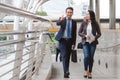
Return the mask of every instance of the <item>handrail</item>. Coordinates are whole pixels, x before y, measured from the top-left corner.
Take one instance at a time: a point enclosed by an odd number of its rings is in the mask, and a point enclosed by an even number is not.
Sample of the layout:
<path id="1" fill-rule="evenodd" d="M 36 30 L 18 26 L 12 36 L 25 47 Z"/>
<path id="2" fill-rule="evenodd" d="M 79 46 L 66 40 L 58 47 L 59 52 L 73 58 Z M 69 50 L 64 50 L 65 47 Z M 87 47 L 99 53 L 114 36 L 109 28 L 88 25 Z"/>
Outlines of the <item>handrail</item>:
<path id="1" fill-rule="evenodd" d="M 24 34 L 35 33 L 42 32 L 40 31 L 36 31 L 38 30 L 34 31 L 0 31 L 0 35 L 13 35 Z"/>
<path id="2" fill-rule="evenodd" d="M 23 16 L 30 18 L 40 21 L 50 21 L 46 19 L 41 17 L 42 16 L 37 15 L 34 13 L 20 9 L 21 8 L 18 8 L 8 5 L 1 3 L 0 4 L 0 11 L 3 12 L 16 15 L 22 16 L 25 17 Z"/>

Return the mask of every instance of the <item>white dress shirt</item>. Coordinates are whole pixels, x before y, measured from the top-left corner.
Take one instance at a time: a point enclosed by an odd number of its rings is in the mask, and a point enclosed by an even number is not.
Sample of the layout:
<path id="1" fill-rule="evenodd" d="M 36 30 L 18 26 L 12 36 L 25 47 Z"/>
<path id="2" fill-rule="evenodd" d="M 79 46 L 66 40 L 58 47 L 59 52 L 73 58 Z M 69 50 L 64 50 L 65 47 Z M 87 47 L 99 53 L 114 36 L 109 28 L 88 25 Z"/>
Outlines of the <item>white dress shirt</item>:
<path id="1" fill-rule="evenodd" d="M 68 25 L 67 24 L 68 24 L 68 20 L 66 18 L 67 23 L 66 23 L 66 27 L 64 33 L 63 38 L 68 38 L 67 33 L 67 29 Z M 70 20 L 70 29 L 71 31 L 72 21 L 72 20 Z"/>

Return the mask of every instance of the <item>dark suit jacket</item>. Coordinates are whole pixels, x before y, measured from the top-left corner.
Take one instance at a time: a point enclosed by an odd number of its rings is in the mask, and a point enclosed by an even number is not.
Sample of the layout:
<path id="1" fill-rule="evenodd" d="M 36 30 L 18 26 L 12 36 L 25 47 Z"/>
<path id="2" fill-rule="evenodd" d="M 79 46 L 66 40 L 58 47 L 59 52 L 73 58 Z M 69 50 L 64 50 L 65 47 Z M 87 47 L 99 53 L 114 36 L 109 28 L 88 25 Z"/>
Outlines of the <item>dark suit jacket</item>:
<path id="1" fill-rule="evenodd" d="M 58 20 L 57 22 L 58 23 L 56 24 L 61 26 L 59 31 L 58 32 L 58 33 L 55 38 L 56 40 L 60 41 L 64 34 L 64 33 L 66 26 L 66 17 L 65 19 L 61 21 L 62 20 Z M 71 27 L 72 31 L 71 34 L 72 40 L 72 44 L 74 44 L 75 46 L 76 40 L 76 32 L 77 28 L 76 21 L 72 20 L 72 27 L 71 25 L 72 29 Z"/>
<path id="2" fill-rule="evenodd" d="M 97 22 L 95 23 L 91 23 L 92 27 L 92 33 L 95 37 L 95 41 L 91 42 L 94 44 L 98 44 L 98 40 L 97 40 L 101 35 L 100 27 L 99 26 Z M 82 39 L 82 43 L 84 44 L 86 41 L 86 37 L 85 36 L 87 33 L 87 29 L 88 23 L 85 21 L 83 21 L 81 25 L 78 33 L 80 37 L 81 35 Z"/>

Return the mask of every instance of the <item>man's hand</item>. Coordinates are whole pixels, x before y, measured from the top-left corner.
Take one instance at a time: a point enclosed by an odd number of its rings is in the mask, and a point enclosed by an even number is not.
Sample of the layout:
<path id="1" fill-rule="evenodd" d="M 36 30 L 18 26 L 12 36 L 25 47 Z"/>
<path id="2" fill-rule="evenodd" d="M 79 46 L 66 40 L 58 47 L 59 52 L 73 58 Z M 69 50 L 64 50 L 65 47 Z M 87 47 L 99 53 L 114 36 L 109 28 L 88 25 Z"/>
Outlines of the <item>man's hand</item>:
<path id="1" fill-rule="evenodd" d="M 60 20 L 64 20 L 65 16 L 64 18 L 64 14 L 60 19 Z"/>
<path id="2" fill-rule="evenodd" d="M 75 45 L 72 45 L 72 49 L 75 49 Z"/>

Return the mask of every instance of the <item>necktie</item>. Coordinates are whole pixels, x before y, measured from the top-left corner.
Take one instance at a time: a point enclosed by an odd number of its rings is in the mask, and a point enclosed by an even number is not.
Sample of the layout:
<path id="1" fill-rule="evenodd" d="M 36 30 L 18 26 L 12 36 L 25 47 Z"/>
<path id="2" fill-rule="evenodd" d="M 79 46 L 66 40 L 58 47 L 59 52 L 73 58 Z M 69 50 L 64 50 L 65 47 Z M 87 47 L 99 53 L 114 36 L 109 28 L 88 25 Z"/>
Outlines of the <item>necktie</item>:
<path id="1" fill-rule="evenodd" d="M 68 18 L 67 30 L 67 37 L 70 38 L 71 38 L 71 34 L 70 25 L 70 20 Z"/>

